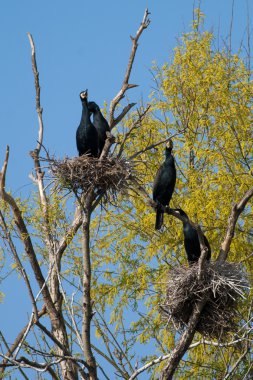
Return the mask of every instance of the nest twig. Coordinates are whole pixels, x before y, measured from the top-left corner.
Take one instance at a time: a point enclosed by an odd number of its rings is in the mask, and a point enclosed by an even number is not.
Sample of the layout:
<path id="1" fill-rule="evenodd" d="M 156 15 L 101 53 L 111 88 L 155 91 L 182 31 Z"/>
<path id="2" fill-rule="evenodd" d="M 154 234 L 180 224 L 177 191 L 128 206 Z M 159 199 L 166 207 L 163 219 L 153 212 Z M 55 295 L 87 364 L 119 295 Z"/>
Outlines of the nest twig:
<path id="1" fill-rule="evenodd" d="M 224 339 L 228 333 L 236 331 L 239 319 L 238 310 L 238 303 L 241 298 L 245 298 L 245 292 L 249 289 L 247 279 L 245 274 L 238 265 L 226 262 L 222 264 L 214 262 L 212 263 L 206 263 L 202 279 L 198 280 L 198 263 L 189 267 L 182 266 L 174 268 L 169 271 L 168 277 L 166 298 L 164 303 L 161 307 L 162 315 L 168 320 L 172 320 L 177 329 L 183 329 L 187 324 L 192 313 L 194 304 L 200 300 L 208 290 L 210 296 L 203 310 L 198 324 L 196 330 L 204 336 L 209 338 Z"/>
<path id="2" fill-rule="evenodd" d="M 61 160 L 51 157 L 47 157 L 44 161 L 48 162 L 50 175 L 54 181 L 58 190 L 68 190 L 73 191 L 76 193 L 86 191 L 91 187 L 97 191 L 106 193 L 108 195 L 116 196 L 116 193 L 126 190 L 134 174 L 134 166 L 133 162 L 123 158 L 119 158 L 111 156 L 101 160 L 87 155 L 84 155 L 80 157 L 69 158 L 67 157 Z"/>

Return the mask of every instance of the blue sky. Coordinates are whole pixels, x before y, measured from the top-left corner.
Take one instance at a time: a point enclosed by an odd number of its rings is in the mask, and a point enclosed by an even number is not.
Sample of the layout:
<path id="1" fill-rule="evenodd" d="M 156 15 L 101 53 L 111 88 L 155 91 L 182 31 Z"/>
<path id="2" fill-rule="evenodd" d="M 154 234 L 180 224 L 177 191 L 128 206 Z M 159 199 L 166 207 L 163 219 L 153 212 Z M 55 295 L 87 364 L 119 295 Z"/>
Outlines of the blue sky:
<path id="1" fill-rule="evenodd" d="M 141 37 L 130 82 L 140 86 L 128 92 L 129 102 L 139 102 L 142 97 L 146 103 L 152 86 L 152 77 L 149 71 L 155 59 L 160 66 L 168 59 L 177 43 L 177 38 L 183 32 L 188 32 L 192 19 L 194 0 L 135 0 L 87 1 L 45 0 L 40 2 L 32 0 L 9 0 L 0 2 L 0 49 L 1 53 L 0 66 L 0 166 L 2 166 L 6 145 L 10 145 L 10 158 L 7 179 L 7 188 L 11 188 L 16 196 L 20 194 L 26 195 L 33 188 L 28 175 L 32 170 L 33 164 L 28 152 L 35 148 L 38 130 L 35 103 L 34 79 L 31 68 L 31 52 L 26 32 L 32 33 L 36 45 L 38 70 L 40 74 L 41 94 L 45 132 L 44 143 L 51 153 L 59 157 L 76 155 L 75 132 L 80 120 L 81 110 L 79 95 L 81 90 L 88 88 L 90 100 L 95 100 L 101 107 L 105 101 L 109 103 L 121 87 L 131 47 L 130 34 L 135 34 L 144 13 L 145 7 L 149 7 L 151 24 Z M 0 290 L 7 291 L 5 306 L 0 305 L 0 324 L 4 331 L 11 324 L 14 335 L 27 320 L 27 315 L 31 310 L 30 301 L 23 298 L 22 285 L 12 289 L 10 279 L 5 284 L 0 284 Z M 229 35 L 233 0 L 202 0 L 201 7 L 206 16 L 206 27 L 225 38 Z M 233 51 L 237 51 L 246 32 L 247 22 L 247 0 L 234 0 L 234 14 L 232 40 Z M 20 317 L 18 322 L 11 312 L 13 307 L 13 296 L 20 301 Z M 252 1 L 248 0 L 249 17 L 252 22 L 253 10 Z"/>

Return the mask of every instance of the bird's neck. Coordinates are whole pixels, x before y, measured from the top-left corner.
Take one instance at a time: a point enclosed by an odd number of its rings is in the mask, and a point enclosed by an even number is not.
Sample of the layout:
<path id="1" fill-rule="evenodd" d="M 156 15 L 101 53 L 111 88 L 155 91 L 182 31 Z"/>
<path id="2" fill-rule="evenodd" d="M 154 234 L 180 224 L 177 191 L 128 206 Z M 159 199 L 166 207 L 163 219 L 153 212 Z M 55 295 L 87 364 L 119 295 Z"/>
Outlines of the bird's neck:
<path id="1" fill-rule="evenodd" d="M 87 102 L 86 98 L 83 102 L 82 100 L 82 112 L 81 121 L 85 121 L 89 120 L 89 114 Z"/>
<path id="2" fill-rule="evenodd" d="M 183 226 L 184 232 L 188 234 L 189 235 L 195 235 L 196 231 L 190 224 L 189 222 L 183 222 Z"/>
<path id="3" fill-rule="evenodd" d="M 168 165 L 169 166 L 174 163 L 174 159 L 172 155 L 171 154 L 171 153 L 166 152 L 165 165 Z"/>
<path id="4" fill-rule="evenodd" d="M 93 117 L 97 119 L 101 119 L 102 114 L 101 114 L 100 110 L 96 110 L 98 109 L 94 110 L 93 115 Z"/>

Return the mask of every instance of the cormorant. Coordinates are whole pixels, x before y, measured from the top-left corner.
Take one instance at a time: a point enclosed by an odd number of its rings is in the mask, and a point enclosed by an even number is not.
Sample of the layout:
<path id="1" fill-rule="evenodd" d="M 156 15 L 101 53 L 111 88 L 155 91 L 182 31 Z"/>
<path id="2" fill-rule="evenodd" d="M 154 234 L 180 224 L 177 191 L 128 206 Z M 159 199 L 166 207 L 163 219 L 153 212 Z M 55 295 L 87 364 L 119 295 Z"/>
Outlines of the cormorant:
<path id="1" fill-rule="evenodd" d="M 98 157 L 98 134 L 96 129 L 92 123 L 91 124 L 90 115 L 88 109 L 88 103 L 87 99 L 88 95 L 88 90 L 80 92 L 80 99 L 82 103 L 82 113 L 81 120 L 76 132 L 76 142 L 78 151 L 80 156 L 85 154 L 89 154 L 94 157 Z"/>
<path id="2" fill-rule="evenodd" d="M 89 112 L 93 113 L 93 123 L 98 133 L 98 141 L 99 157 L 104 147 L 105 142 L 107 138 L 106 134 L 107 130 L 109 133 L 110 129 L 107 121 L 101 112 L 99 106 L 94 102 L 89 102 L 88 105 Z"/>
<path id="3" fill-rule="evenodd" d="M 163 215 L 164 213 L 161 209 L 160 205 L 164 206 L 168 206 L 172 196 L 174 190 L 176 179 L 176 171 L 174 159 L 173 155 L 171 154 L 173 146 L 172 140 L 168 140 L 170 141 L 166 144 L 165 155 L 165 160 L 158 170 L 154 181 L 153 190 L 153 200 L 157 203 L 156 216 L 156 220 L 155 229 L 158 230 L 162 227 L 163 221 Z"/>
<path id="4" fill-rule="evenodd" d="M 183 216 L 187 218 L 187 221 L 183 221 L 184 244 L 187 257 L 189 264 L 193 264 L 193 263 L 197 262 L 201 254 L 200 244 L 199 241 L 198 234 L 196 229 L 192 227 L 188 220 L 190 220 L 189 219 L 186 213 L 181 209 L 175 209 L 175 211 L 177 211 Z M 211 257 L 211 248 L 209 243 L 205 235 L 204 236 L 204 243 L 208 250 L 206 260 L 209 261 Z"/>

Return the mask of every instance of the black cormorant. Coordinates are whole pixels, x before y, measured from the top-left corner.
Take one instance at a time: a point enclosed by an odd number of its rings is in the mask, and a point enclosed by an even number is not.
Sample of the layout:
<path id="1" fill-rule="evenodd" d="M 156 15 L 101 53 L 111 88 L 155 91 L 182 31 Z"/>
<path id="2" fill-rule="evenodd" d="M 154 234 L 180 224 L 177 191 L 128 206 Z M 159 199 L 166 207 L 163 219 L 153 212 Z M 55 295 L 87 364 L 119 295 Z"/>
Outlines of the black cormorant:
<path id="1" fill-rule="evenodd" d="M 106 133 L 110 131 L 110 129 L 107 121 L 101 112 L 99 107 L 94 101 L 88 103 L 88 108 L 91 113 L 93 113 L 93 123 L 98 133 L 98 141 L 99 157 L 104 147 L 105 142 L 107 138 Z"/>
<path id="2" fill-rule="evenodd" d="M 80 157 L 84 154 L 89 154 L 94 157 L 98 157 L 98 134 L 96 129 L 91 122 L 90 118 L 90 114 L 88 110 L 88 103 L 87 99 L 88 95 L 88 89 L 80 93 L 80 97 L 82 104 L 82 114 L 80 123 L 78 128 L 76 132 L 76 142 L 78 151 Z"/>
<path id="3" fill-rule="evenodd" d="M 193 264 L 193 263 L 197 262 L 201 254 L 200 244 L 197 231 L 196 229 L 192 227 L 188 220 L 190 220 L 189 219 L 187 215 L 183 210 L 179 209 L 174 209 L 177 211 L 183 216 L 188 219 L 186 220 L 188 221 L 183 221 L 184 244 L 187 257 L 189 264 Z M 211 248 L 209 243 L 205 235 L 204 236 L 204 243 L 208 250 L 206 260 L 209 261 L 211 257 Z"/>
<path id="4" fill-rule="evenodd" d="M 156 220 L 155 229 L 158 230 L 162 227 L 163 221 L 163 212 L 159 206 L 160 205 L 164 206 L 168 206 L 172 196 L 174 190 L 176 179 L 176 170 L 175 165 L 174 158 L 171 152 L 172 152 L 173 144 L 171 139 L 166 145 L 165 154 L 165 160 L 158 170 L 154 181 L 153 190 L 153 199 L 156 203 L 157 201 Z"/>

